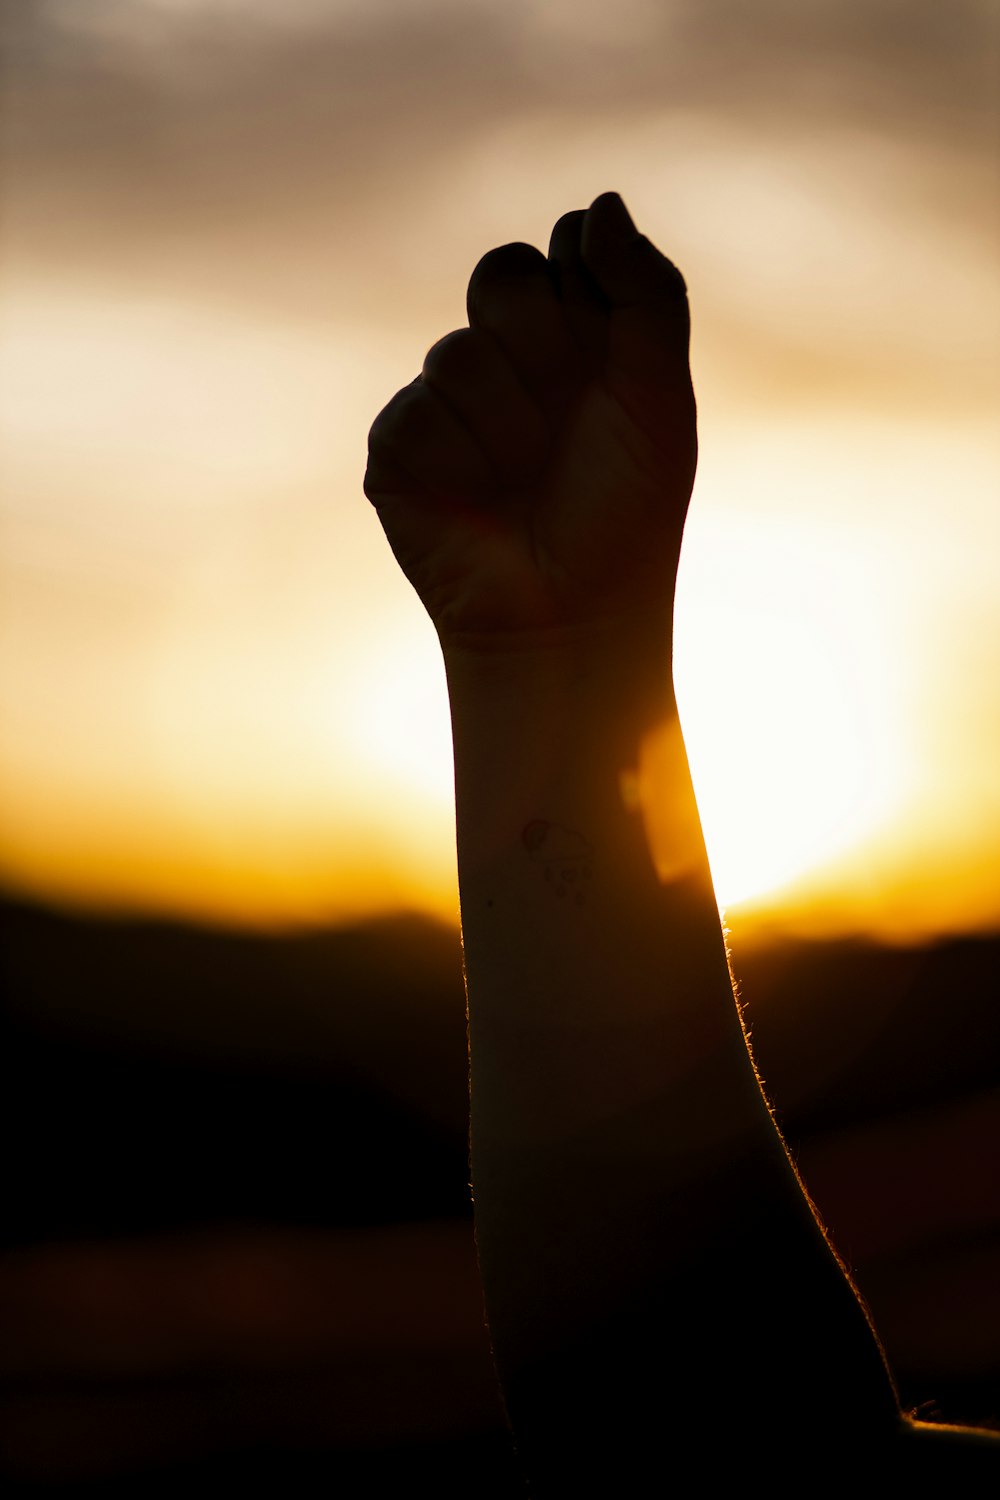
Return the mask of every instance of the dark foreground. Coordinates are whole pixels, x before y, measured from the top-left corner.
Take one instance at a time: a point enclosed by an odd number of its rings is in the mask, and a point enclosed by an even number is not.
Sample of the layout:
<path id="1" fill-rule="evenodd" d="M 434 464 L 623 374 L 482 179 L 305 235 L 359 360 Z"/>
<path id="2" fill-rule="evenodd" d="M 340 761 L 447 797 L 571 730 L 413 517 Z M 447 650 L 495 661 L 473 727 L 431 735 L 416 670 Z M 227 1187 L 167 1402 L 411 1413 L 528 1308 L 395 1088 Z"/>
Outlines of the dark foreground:
<path id="1" fill-rule="evenodd" d="M 0 1473 L 9 1492 L 175 1495 L 194 1485 L 338 1496 L 421 1491 L 486 1500 L 518 1493 L 491 1371 L 474 1261 L 466 1163 L 464 1004 L 457 933 L 413 918 L 286 938 L 236 936 L 164 924 L 88 921 L 8 902 L 0 907 L 0 1108 L 3 1112 L 3 1245 L 0 1251 Z M 853 944 L 745 945 L 735 930 L 732 950 L 761 1070 L 807 1184 L 872 1309 L 907 1405 L 926 1418 L 1000 1426 L 1000 939 L 965 940 L 914 951 Z"/>

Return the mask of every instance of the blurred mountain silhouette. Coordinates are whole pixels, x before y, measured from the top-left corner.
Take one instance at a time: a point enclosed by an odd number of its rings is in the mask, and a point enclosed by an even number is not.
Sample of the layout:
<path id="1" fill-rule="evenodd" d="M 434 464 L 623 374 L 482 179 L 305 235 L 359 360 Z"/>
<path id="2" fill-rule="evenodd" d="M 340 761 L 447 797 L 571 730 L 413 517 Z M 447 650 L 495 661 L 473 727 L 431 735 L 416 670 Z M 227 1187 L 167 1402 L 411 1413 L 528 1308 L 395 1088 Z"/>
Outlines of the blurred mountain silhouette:
<path id="1" fill-rule="evenodd" d="M 271 1450 L 309 1468 L 315 1449 L 342 1479 L 350 1463 L 377 1462 L 412 1475 L 414 1428 L 428 1436 L 427 1463 L 447 1494 L 445 1447 L 458 1475 L 489 1451 L 497 1485 L 474 1493 L 511 1494 L 475 1279 L 466 1144 L 465 1012 L 458 930 L 408 915 L 341 929 L 272 934 L 219 931 L 164 921 L 81 917 L 10 899 L 0 902 L 0 1103 L 5 1143 L 0 1308 L 13 1308 L 19 1330 L 0 1374 L 0 1453 L 22 1432 L 18 1473 L 68 1484 L 87 1463 L 52 1414 L 51 1389 L 72 1375 L 76 1416 L 101 1386 L 85 1334 L 60 1336 L 60 1324 L 123 1329 L 127 1398 L 151 1400 L 163 1336 L 161 1277 L 170 1279 L 181 1348 L 170 1356 L 196 1385 L 206 1360 L 235 1406 L 219 1441 L 188 1436 L 120 1460 L 126 1480 L 140 1460 L 172 1474 L 265 1468 L 247 1432 L 264 1432 Z M 1000 1015 L 996 987 L 1000 937 L 966 937 L 915 950 L 852 941 L 763 943 L 731 933 L 732 958 L 759 1067 L 806 1182 L 857 1278 L 886 1342 L 905 1404 L 929 1403 L 949 1420 L 1000 1420 Z M 205 1289 L 221 1265 L 244 1277 L 263 1260 L 270 1269 L 254 1298 L 219 1322 Z M 312 1394 L 300 1395 L 293 1439 L 279 1423 L 291 1363 Z M 341 1333 L 352 1298 L 361 1309 L 348 1353 Z M 449 1328 L 447 1358 L 424 1347 L 431 1331 Z M 247 1350 L 266 1389 L 245 1390 Z M 410 1371 L 396 1398 L 387 1393 L 390 1369 Z M 414 1403 L 419 1390 L 439 1392 L 440 1412 Z M 154 1402 L 146 1425 L 172 1428 Z M 337 1392 L 315 1386 L 317 1360 Z M 353 1418 L 329 1422 L 330 1401 Z"/>

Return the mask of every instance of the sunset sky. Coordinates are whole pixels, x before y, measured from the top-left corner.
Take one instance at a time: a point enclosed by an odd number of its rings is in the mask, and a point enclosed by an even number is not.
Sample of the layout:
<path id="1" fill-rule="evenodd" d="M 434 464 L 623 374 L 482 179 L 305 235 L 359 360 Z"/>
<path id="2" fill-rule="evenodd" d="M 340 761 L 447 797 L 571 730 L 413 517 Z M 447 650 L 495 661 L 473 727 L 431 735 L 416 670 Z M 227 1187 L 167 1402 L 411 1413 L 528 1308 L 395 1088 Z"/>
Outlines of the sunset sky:
<path id="1" fill-rule="evenodd" d="M 1000 65 L 1000 20 L 991 0 L 503 0 L 38 0 L 10 5 L 4 17 L 0 557 L 0 877 L 6 888 L 72 903 L 275 924 L 338 920 L 403 906 L 456 916 L 447 705 L 434 632 L 396 569 L 361 487 L 368 425 L 440 335 L 464 322 L 464 285 L 482 251 L 512 238 L 545 245 L 554 218 L 614 187 L 642 228 L 682 266 L 691 290 L 702 453 L 678 602 L 677 687 L 721 903 L 780 927 L 908 938 L 1000 925 Z"/>

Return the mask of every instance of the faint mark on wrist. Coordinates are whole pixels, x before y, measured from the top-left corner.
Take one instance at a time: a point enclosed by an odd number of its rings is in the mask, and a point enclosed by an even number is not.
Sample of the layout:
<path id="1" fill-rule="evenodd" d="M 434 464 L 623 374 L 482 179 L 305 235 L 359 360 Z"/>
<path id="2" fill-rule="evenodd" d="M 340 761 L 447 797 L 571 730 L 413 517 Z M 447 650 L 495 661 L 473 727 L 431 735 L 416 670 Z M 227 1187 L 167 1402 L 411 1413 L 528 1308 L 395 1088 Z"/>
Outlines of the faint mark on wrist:
<path id="1" fill-rule="evenodd" d="M 570 901 L 577 905 L 585 904 L 587 884 L 592 878 L 592 861 L 593 847 L 582 834 L 546 820 L 533 819 L 524 827 L 522 834 L 523 846 L 533 861 L 541 867 L 544 879 L 558 899 Z"/>

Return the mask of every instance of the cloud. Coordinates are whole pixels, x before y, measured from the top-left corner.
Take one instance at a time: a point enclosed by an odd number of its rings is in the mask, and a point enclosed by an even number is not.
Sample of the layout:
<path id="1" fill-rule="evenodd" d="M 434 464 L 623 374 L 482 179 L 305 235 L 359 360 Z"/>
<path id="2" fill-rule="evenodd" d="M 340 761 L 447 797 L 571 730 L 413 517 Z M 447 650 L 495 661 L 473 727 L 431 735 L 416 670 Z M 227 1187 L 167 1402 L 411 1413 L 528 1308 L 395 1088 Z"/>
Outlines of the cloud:
<path id="1" fill-rule="evenodd" d="M 428 341 L 462 319 L 461 288 L 482 248 L 504 236 L 543 240 L 553 213 L 613 184 L 633 196 L 645 223 L 696 276 L 701 332 L 733 368 L 740 390 L 767 386 L 741 366 L 784 372 L 783 387 L 811 388 L 801 373 L 825 362 L 827 387 L 899 382 L 915 351 L 943 344 L 934 283 L 949 266 L 953 357 L 970 368 L 982 301 L 997 165 L 989 60 L 997 29 L 984 2 L 766 0 L 749 7 L 718 0 L 507 0 L 290 0 L 279 7 L 261 0 L 41 0 L 8 9 L 6 224 L 4 246 L 9 282 L 62 281 L 299 321 L 315 330 L 348 324 Z M 856 369 L 862 341 L 869 378 Z"/>
<path id="2" fill-rule="evenodd" d="M 21 226 L 49 256 L 65 252 L 68 225 L 87 242 L 209 233 L 233 239 L 339 220 L 349 234 L 368 204 L 398 191 L 475 138 L 520 115 L 614 117 L 648 110 L 696 111 L 748 127 L 784 121 L 791 132 L 844 124 L 974 155 L 992 152 L 991 9 L 980 1 L 815 0 L 809 6 L 776 0 L 745 7 L 728 0 L 620 0 L 611 11 L 603 0 L 509 0 L 503 8 L 483 0 L 297 0 L 279 6 L 206 0 L 42 0 L 13 9 L 7 20 L 9 165 L 17 198 L 26 204 Z"/>
<path id="3" fill-rule="evenodd" d="M 225 797 L 232 744 L 241 744 L 255 797 L 269 762 L 259 683 L 275 683 L 274 724 L 290 726 L 287 783 L 300 777 L 302 745 L 313 744 L 330 777 L 341 727 L 357 709 L 346 675 L 377 670 L 397 640 L 366 665 L 355 619 L 404 620 L 399 581 L 360 490 L 365 428 L 382 400 L 414 372 L 422 348 L 463 317 L 463 283 L 480 252 L 501 237 L 542 238 L 555 213 L 610 185 L 626 191 L 652 234 L 680 256 L 695 293 L 697 374 L 706 435 L 699 514 L 709 526 L 727 503 L 787 517 L 810 509 L 858 538 L 873 516 L 890 513 L 892 566 L 913 568 L 921 545 L 941 610 L 940 537 L 982 538 L 995 491 L 968 428 L 946 428 L 941 414 L 989 404 L 988 228 L 995 189 L 992 8 L 974 0 L 613 0 L 136 0 L 29 0 L 4 8 L 4 262 L 10 378 L 5 457 L 20 485 L 5 497 L 5 589 L 13 597 L 0 653 L 0 686 L 27 765 L 51 745 L 53 770 L 40 805 L 58 807 L 66 755 L 87 733 L 102 786 L 125 776 L 112 752 L 149 720 L 146 681 L 160 682 L 160 718 L 188 727 L 161 754 L 190 772 L 195 825 L 209 793 Z M 752 614 L 754 575 L 740 556 L 731 597 Z M 817 403 L 823 420 L 797 433 L 795 401 Z M 571 834 L 543 857 L 583 858 Z M 66 702 L 79 705 L 80 734 L 64 734 Z M 907 623 L 925 617 L 925 600 L 896 614 Z M 330 789 L 319 774 L 309 784 L 321 804 Z M 329 641 L 343 681 L 328 681 Z M 881 597 L 898 597 L 888 562 Z M 195 766 L 198 736 L 208 739 L 208 761 Z M 886 425 L 890 394 L 904 417 Z M 332 729 L 314 728 L 327 703 Z"/>

